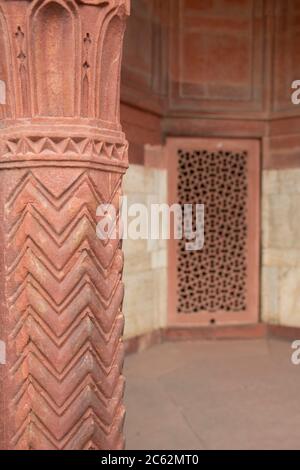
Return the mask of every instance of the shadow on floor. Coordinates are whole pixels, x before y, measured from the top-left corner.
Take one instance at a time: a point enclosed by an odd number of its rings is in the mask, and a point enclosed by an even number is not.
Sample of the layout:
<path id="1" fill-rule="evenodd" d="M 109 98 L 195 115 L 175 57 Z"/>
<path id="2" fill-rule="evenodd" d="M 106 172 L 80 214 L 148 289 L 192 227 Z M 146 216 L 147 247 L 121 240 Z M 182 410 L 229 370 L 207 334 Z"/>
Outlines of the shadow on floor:
<path id="1" fill-rule="evenodd" d="M 228 449 L 300 449 L 299 431 L 300 425 L 300 366 L 291 365 L 291 343 L 271 339 L 266 340 L 165 343 L 138 354 L 126 357 L 125 372 L 127 381 L 126 396 L 127 415 L 125 429 L 128 450 L 137 449 L 157 450 Z"/>

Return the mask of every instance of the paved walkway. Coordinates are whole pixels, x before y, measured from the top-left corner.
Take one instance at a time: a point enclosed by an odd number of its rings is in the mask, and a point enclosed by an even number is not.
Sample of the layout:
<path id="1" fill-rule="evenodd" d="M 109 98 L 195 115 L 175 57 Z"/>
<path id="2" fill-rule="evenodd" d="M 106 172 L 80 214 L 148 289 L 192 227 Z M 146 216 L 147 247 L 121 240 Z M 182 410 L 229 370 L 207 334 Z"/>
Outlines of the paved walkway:
<path id="1" fill-rule="evenodd" d="M 163 449 L 167 450 L 192 449 L 300 449 L 300 366 L 291 365 L 291 343 L 274 340 L 251 340 L 249 341 L 226 341 L 165 343 L 138 354 L 127 357 L 125 371 L 127 379 L 126 401 L 127 409 L 126 431 L 127 449 Z"/>

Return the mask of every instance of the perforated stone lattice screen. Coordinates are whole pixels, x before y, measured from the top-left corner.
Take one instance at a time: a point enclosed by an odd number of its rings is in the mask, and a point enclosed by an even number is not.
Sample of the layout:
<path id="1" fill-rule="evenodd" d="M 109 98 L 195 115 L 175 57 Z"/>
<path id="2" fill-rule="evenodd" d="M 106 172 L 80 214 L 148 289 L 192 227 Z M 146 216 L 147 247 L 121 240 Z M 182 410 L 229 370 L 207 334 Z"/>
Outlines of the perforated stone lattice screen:
<path id="1" fill-rule="evenodd" d="M 178 176 L 177 187 L 178 201 L 181 205 L 202 203 L 205 207 L 205 242 L 203 250 L 195 251 L 186 251 L 185 246 L 186 241 L 182 240 L 178 243 L 177 260 L 177 275 L 178 279 L 177 294 L 177 312 L 190 314 L 202 311 L 213 312 L 220 311 L 245 311 L 247 300 L 246 296 L 247 282 L 247 199 L 248 195 L 247 172 L 247 163 L 248 155 L 247 151 L 238 152 L 198 150 L 190 151 L 178 150 Z M 195 209 L 193 226 L 195 230 Z"/>
<path id="2" fill-rule="evenodd" d="M 259 310 L 259 256 L 260 212 L 260 141 L 243 139 L 189 138 L 169 138 L 167 142 L 169 189 L 169 204 L 193 204 L 193 232 L 196 228 L 196 217 L 195 204 L 204 204 L 204 248 L 199 251 L 186 251 L 186 239 L 169 241 L 168 306 L 169 324 L 176 325 L 244 324 L 257 322 Z"/>

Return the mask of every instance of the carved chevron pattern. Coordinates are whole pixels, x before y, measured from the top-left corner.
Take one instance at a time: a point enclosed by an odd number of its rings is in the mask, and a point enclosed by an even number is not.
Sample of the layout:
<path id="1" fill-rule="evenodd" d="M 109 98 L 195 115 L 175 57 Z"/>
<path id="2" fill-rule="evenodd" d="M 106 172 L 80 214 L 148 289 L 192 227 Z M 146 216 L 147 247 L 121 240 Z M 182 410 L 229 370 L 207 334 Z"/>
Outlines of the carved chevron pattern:
<path id="1" fill-rule="evenodd" d="M 61 138 L 41 137 L 24 137 L 20 138 L 5 139 L 3 152 L 1 152 L 4 157 L 10 157 L 34 155 L 41 156 L 61 155 L 87 157 L 97 157 L 101 156 L 107 158 L 122 161 L 126 161 L 128 148 L 127 143 L 109 143 L 99 139 L 76 137 Z"/>
<path id="2" fill-rule="evenodd" d="M 123 295 L 123 286 L 121 280 L 123 258 L 118 239 L 105 244 L 96 238 L 96 208 L 105 199 L 96 187 L 92 172 L 78 172 L 59 195 L 50 190 L 47 177 L 30 171 L 26 172 L 10 194 L 6 204 L 7 242 L 6 265 L 6 290 L 9 308 L 10 328 L 9 346 L 11 359 L 10 384 L 12 391 L 11 420 L 14 424 L 11 439 L 11 449 L 122 449 L 124 444 L 122 434 L 124 411 L 122 402 L 124 381 L 121 371 L 123 360 L 123 346 L 120 339 L 123 329 L 123 317 L 121 310 Z M 117 177 L 105 202 L 114 202 L 120 193 L 121 177 Z M 59 169 L 57 173 L 58 180 L 63 170 Z"/>

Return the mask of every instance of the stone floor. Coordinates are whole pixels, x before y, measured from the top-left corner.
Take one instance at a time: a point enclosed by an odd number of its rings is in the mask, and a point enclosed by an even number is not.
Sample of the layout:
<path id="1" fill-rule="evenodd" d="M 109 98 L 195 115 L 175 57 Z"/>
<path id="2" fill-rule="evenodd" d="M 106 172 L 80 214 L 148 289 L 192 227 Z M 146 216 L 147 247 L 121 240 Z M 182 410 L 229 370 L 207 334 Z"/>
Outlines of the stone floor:
<path id="1" fill-rule="evenodd" d="M 299 431 L 300 427 L 300 366 L 291 365 L 291 343 L 275 340 L 250 340 L 248 341 L 225 341 L 165 343 L 138 354 L 127 357 L 125 367 L 127 382 L 126 400 L 127 410 L 126 433 L 127 449 L 184 450 L 199 449 L 300 449 Z"/>

